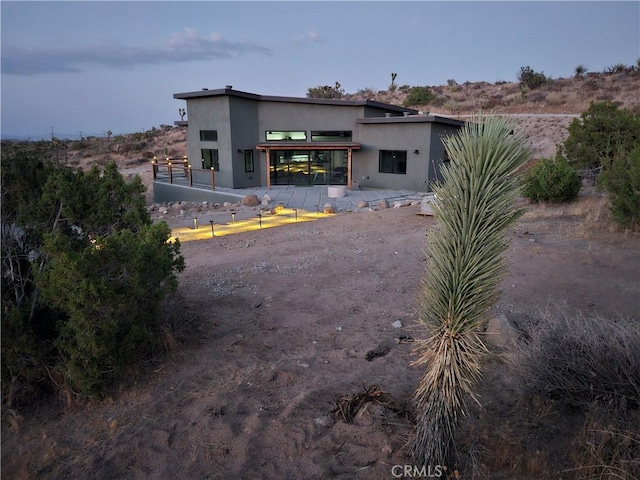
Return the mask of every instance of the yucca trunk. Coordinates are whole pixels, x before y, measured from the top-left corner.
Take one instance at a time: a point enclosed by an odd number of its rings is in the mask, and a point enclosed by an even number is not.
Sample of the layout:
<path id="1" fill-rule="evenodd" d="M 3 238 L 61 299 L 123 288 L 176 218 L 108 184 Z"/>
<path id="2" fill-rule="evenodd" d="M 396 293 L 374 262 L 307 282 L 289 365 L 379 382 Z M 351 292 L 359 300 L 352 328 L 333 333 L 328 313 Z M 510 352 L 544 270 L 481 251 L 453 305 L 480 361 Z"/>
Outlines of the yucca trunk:
<path id="1" fill-rule="evenodd" d="M 519 189 L 518 170 L 532 156 L 522 134 L 516 133 L 514 124 L 502 117 L 481 115 L 472 119 L 458 134 L 443 139 L 451 164 L 442 170 L 443 181 L 433 187 L 438 201 L 433 207 L 437 222 L 426 247 L 427 267 L 417 303 L 418 320 L 428 329 L 430 338 L 417 344 L 419 359 L 413 364 L 427 367 L 415 394 L 415 404 L 417 411 L 417 430 L 410 447 L 415 465 L 452 467 L 456 463 L 455 432 L 461 416 L 466 414 L 465 400 L 469 398 L 476 400 L 475 389 L 481 374 L 480 359 L 486 348 L 478 332 L 495 300 L 498 285 L 501 281 L 505 265 L 502 255 L 507 246 L 505 235 L 506 229 L 520 214 L 513 204 Z"/>

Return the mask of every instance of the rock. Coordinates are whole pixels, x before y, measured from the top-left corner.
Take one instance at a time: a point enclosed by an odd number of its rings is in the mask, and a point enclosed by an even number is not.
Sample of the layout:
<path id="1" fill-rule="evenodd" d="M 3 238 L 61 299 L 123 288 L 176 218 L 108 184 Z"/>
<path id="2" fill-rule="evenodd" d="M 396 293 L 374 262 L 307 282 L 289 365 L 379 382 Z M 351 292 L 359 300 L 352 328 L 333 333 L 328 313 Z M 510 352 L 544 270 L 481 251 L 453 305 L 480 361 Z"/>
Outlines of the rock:
<path id="1" fill-rule="evenodd" d="M 393 208 L 399 208 L 411 205 L 411 201 L 407 200 L 398 200 L 400 201 L 395 201 L 393 205 Z"/>
<path id="2" fill-rule="evenodd" d="M 335 213 L 335 208 L 329 203 L 328 203 L 324 205 L 323 209 L 323 213 L 327 214 L 331 214 Z"/>
<path id="3" fill-rule="evenodd" d="M 393 448 L 389 445 L 384 445 L 386 446 L 382 447 L 381 452 L 387 456 L 390 456 L 393 452 Z"/>
<path id="4" fill-rule="evenodd" d="M 402 322 L 399 320 L 396 321 L 392 323 L 392 327 L 397 328 L 402 328 L 403 326 Z"/>
<path id="5" fill-rule="evenodd" d="M 430 216 L 434 215 L 433 209 L 431 208 L 431 204 L 435 201 L 433 196 L 424 196 L 420 204 L 420 213 L 423 215 L 430 215 Z"/>
<path id="6" fill-rule="evenodd" d="M 331 428 L 335 422 L 332 416 L 328 415 L 324 415 L 314 419 L 314 425 L 324 428 Z"/>
<path id="7" fill-rule="evenodd" d="M 272 200 L 272 199 L 269 194 L 265 194 L 261 199 L 261 200 L 264 205 L 265 201 L 266 203 L 270 203 Z"/>
<path id="8" fill-rule="evenodd" d="M 338 332 L 342 332 L 343 331 L 343 327 L 342 326 L 338 326 L 337 328 L 336 326 L 336 329 Z"/>
<path id="9" fill-rule="evenodd" d="M 487 328 L 484 333 L 487 344 L 488 344 L 501 349 L 518 340 L 519 332 L 508 319 L 505 314 L 501 313 L 489 319 L 487 324 Z"/>
<path id="10" fill-rule="evenodd" d="M 265 200 L 262 200 L 261 205 L 266 208 L 268 208 L 270 204 L 271 203 Z"/>
<path id="11" fill-rule="evenodd" d="M 360 201 L 356 204 L 357 208 L 365 208 L 369 207 L 369 203 L 368 202 L 363 200 L 364 201 Z"/>
<path id="12" fill-rule="evenodd" d="M 271 209 L 271 214 L 277 214 L 281 213 L 284 209 L 284 205 L 281 203 L 280 202 L 277 206 Z"/>
<path id="13" fill-rule="evenodd" d="M 227 201 L 228 202 L 224 202 L 223 205 L 226 208 L 228 208 L 232 206 L 232 204 L 231 203 Z"/>
<path id="14" fill-rule="evenodd" d="M 181 202 L 177 202 L 173 204 L 171 208 L 174 210 L 181 210 L 182 208 L 182 207 L 180 203 Z"/>
<path id="15" fill-rule="evenodd" d="M 167 214 L 168 213 L 168 209 L 165 207 L 161 207 L 158 209 L 159 213 L 163 214 Z"/>
<path id="16" fill-rule="evenodd" d="M 377 207 L 380 209 L 385 209 L 389 207 L 389 204 L 387 200 L 385 199 L 383 199 L 378 202 Z"/>
<path id="17" fill-rule="evenodd" d="M 202 204 L 202 206 L 206 208 L 208 206 L 209 202 L 207 201 L 203 201 Z"/>
<path id="18" fill-rule="evenodd" d="M 186 212 L 184 211 L 186 210 L 180 210 L 180 212 L 179 212 L 181 216 L 184 216 Z"/>
<path id="19" fill-rule="evenodd" d="M 243 206 L 254 207 L 259 206 L 260 202 L 255 194 L 249 194 L 244 197 L 241 202 Z"/>
<path id="20" fill-rule="evenodd" d="M 305 368 L 309 368 L 310 365 L 307 363 L 298 362 L 300 363 L 296 364 L 300 367 Z"/>

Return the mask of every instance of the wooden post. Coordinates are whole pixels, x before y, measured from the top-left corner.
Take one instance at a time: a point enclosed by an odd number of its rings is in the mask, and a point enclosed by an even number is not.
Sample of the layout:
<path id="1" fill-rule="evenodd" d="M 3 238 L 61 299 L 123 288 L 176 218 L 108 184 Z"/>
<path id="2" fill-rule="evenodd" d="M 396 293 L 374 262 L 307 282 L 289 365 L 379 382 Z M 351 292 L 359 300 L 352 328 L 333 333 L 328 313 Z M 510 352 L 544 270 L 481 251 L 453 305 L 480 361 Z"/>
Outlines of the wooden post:
<path id="1" fill-rule="evenodd" d="M 271 190 L 271 182 L 270 178 L 271 174 L 270 167 L 270 150 L 268 147 L 265 151 L 266 159 L 266 186 L 267 190 Z"/>
<path id="2" fill-rule="evenodd" d="M 215 172 L 214 167 L 211 167 L 211 175 L 212 185 L 212 189 L 215 190 Z"/>
<path id="3" fill-rule="evenodd" d="M 347 167 L 347 189 L 351 191 L 352 185 L 352 148 L 348 148 Z"/>

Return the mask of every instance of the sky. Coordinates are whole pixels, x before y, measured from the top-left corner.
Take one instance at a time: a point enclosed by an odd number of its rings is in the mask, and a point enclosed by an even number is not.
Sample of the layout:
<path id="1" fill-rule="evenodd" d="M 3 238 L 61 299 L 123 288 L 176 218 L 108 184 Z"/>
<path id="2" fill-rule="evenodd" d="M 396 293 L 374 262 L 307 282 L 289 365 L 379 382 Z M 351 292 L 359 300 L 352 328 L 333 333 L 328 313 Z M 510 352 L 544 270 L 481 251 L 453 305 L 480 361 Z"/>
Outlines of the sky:
<path id="1" fill-rule="evenodd" d="M 1 40 L 1 137 L 29 136 L 33 139 L 95 135 L 134 133 L 179 120 L 178 108 L 186 107 L 186 101 L 173 99 L 172 94 L 231 86 L 237 90 L 266 95 L 305 97 L 309 88 L 339 82 L 348 94 L 369 88 L 382 91 L 389 87 L 394 72 L 396 85 L 423 86 L 445 85 L 450 78 L 458 81 L 513 81 L 523 65 L 555 78 L 572 76 L 578 64 L 596 72 L 615 64 L 635 65 L 640 55 L 640 1 L 535 1 L 446 1 L 368 1 L 284 1 L 280 2 L 156 1 L 4 1 L 0 2 Z"/>

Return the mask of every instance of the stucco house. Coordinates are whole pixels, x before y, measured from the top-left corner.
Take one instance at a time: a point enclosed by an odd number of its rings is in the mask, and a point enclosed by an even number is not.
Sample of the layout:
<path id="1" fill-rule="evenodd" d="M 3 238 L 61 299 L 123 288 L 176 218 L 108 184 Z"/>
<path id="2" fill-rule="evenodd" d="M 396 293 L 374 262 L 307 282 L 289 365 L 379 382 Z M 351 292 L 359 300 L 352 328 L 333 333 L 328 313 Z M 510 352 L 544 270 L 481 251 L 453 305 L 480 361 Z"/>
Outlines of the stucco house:
<path id="1" fill-rule="evenodd" d="M 446 159 L 441 136 L 456 133 L 465 122 L 422 113 L 416 110 L 368 100 L 343 100 L 269 96 L 243 92 L 226 85 L 226 88 L 173 94 L 174 99 L 185 100 L 188 121 L 174 122 L 187 127 L 188 164 L 184 169 L 192 185 L 214 185 L 232 188 L 325 185 L 343 185 L 349 189 L 363 188 L 402 189 L 426 192 L 437 174 L 439 167 Z"/>

